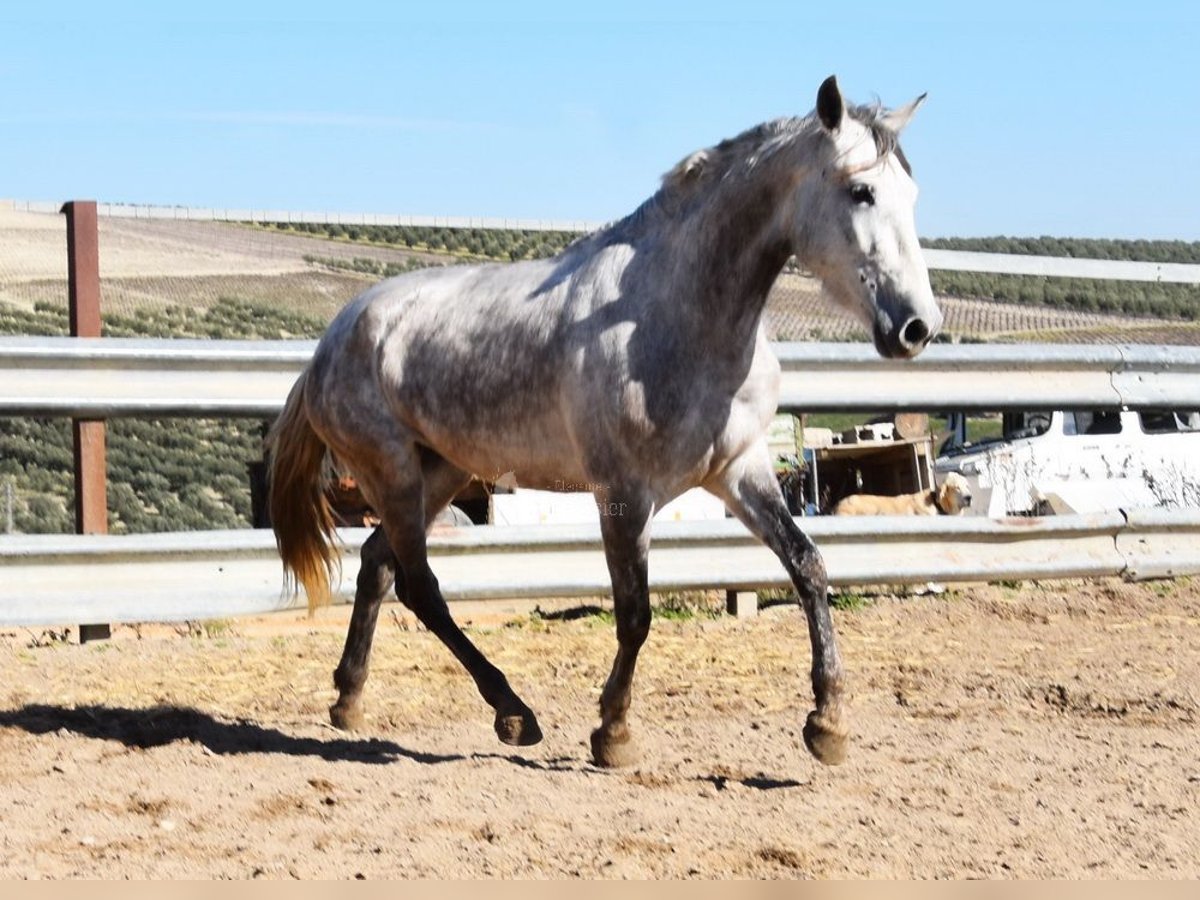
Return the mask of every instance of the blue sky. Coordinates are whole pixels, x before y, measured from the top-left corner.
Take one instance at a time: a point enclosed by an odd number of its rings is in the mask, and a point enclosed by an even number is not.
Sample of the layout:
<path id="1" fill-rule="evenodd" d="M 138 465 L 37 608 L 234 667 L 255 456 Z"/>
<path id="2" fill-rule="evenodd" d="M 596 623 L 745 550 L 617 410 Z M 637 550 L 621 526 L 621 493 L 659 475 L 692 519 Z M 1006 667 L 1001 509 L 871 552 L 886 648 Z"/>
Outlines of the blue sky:
<path id="1" fill-rule="evenodd" d="M 568 3 L 230 3 L 214 0 L 165 13 L 158 3 L 43 4 L 45 9 L 0 11 L 0 197 L 47 200 L 89 197 L 112 202 L 602 221 L 622 215 L 655 190 L 660 175 L 684 155 L 766 119 L 810 112 L 820 80 L 836 72 L 848 98 L 899 104 L 926 90 L 930 99 L 904 137 L 921 189 L 917 230 L 926 237 L 999 234 L 1200 239 L 1200 10 L 1195 3 L 930 3 L 634 3 L 612 0 L 573 11 Z"/>

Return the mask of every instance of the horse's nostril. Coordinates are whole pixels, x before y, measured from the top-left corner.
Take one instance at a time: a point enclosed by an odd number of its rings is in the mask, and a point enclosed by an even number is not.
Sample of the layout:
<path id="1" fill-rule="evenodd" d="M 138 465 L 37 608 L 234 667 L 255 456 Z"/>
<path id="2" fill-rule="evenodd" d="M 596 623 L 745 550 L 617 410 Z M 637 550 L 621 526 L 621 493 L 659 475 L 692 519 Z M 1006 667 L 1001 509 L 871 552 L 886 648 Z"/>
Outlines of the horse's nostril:
<path id="1" fill-rule="evenodd" d="M 915 347 L 922 346 L 930 338 L 930 330 L 924 320 L 914 317 L 907 322 L 901 333 L 901 342 L 908 347 Z"/>

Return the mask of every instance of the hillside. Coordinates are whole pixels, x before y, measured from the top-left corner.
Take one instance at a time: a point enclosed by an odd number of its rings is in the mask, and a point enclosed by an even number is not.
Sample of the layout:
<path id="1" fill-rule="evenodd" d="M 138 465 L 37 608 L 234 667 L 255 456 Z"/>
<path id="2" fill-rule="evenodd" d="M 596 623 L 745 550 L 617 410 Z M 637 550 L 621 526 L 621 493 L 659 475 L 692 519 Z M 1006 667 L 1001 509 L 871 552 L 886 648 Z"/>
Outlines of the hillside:
<path id="1" fill-rule="evenodd" d="M 303 232 L 287 227 L 176 220 L 101 219 L 101 271 L 105 313 L 131 315 L 140 310 L 179 306 L 203 310 L 228 297 L 274 310 L 289 310 L 325 322 L 349 299 L 378 278 L 416 265 L 449 264 L 480 259 L 470 251 L 485 248 L 503 260 L 515 255 L 544 255 L 575 236 L 564 232 L 488 232 L 491 244 L 473 230 L 330 227 L 340 238 L 314 236 L 327 226 L 307 226 Z M 933 273 L 946 317 L 946 340 L 1017 340 L 1074 341 L 1083 329 L 1091 340 L 1157 342 L 1164 334 L 1176 341 L 1195 342 L 1200 331 L 1175 315 L 1129 315 L 1118 304 L 1105 310 L 1077 308 L 1037 294 L 1039 280 L 1019 278 L 989 291 L 964 282 L 958 294 L 943 282 L 955 275 L 975 277 L 973 273 Z M 65 276 L 65 230 L 60 216 L 15 212 L 0 205 L 0 303 L 29 310 L 36 302 L 63 303 Z M 823 301 L 818 283 L 800 273 L 790 272 L 779 279 L 767 305 L 765 325 L 771 338 L 783 340 L 863 340 L 867 336 L 849 315 Z M 1146 285 L 1133 285 L 1144 294 Z"/>
<path id="2" fill-rule="evenodd" d="M 208 222 L 102 219 L 100 225 L 104 333 L 115 336 L 281 338 L 316 337 L 337 309 L 377 278 L 416 267 L 465 261 L 478 249 L 501 257 L 547 254 L 571 235 L 541 232 L 536 238 L 498 231 L 489 245 L 477 234 L 452 235 L 443 230 L 399 235 L 399 244 L 381 242 L 381 233 L 365 230 L 331 239 L 289 229 Z M 119 533 L 250 525 L 249 464 L 261 458 L 262 422 L 251 420 L 116 420 L 108 428 L 110 530 Z M 1200 343 L 1200 323 L 952 297 L 942 297 L 946 336 L 951 340 Z M 14 212 L 0 204 L 0 334 L 66 334 L 66 237 L 61 217 Z M 4 482 L 13 485 L 13 528 L 26 532 L 69 531 L 71 527 L 70 429 L 64 420 L 0 419 L 0 504 L 5 500 Z M 766 327 L 773 340 L 863 340 L 866 336 L 850 317 L 827 304 L 813 279 L 792 271 L 779 278 L 766 309 Z M 0 507 L 0 528 L 8 511 Z"/>
<path id="3" fill-rule="evenodd" d="M 1200 285 L 1113 281 L 941 271 L 934 271 L 930 276 L 935 293 L 945 298 L 993 301 L 1007 305 L 1193 321 L 1200 318 Z M 459 229 L 404 226 L 357 226 L 273 223 L 265 226 L 281 231 L 316 234 L 375 247 L 402 247 L 450 254 L 462 259 L 494 259 L 504 261 L 543 257 L 556 253 L 576 237 L 574 233 L 503 230 Z M 1182 263 L 1200 263 L 1200 242 L 991 237 L 923 240 L 923 247 L 1063 257 Z M 975 329 L 966 331 L 949 330 L 951 337 L 986 339 L 988 327 L 975 316 L 969 317 Z M 1046 330 L 1017 327 L 1017 333 Z M 775 307 L 782 302 L 777 295 Z"/>

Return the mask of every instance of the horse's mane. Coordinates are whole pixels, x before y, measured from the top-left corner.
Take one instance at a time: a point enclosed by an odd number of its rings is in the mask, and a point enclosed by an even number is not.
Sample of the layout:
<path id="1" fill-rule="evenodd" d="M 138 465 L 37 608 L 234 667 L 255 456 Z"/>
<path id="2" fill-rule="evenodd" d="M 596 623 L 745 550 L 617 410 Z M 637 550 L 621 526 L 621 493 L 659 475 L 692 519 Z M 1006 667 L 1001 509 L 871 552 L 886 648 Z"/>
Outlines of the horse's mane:
<path id="1" fill-rule="evenodd" d="M 701 192 L 739 175 L 749 173 L 762 163 L 805 135 L 814 133 L 819 127 L 814 116 L 783 118 L 762 123 L 706 149 L 698 150 L 683 159 L 664 175 L 659 190 L 630 214 L 599 232 L 606 235 L 625 234 L 654 217 L 675 215 Z M 846 114 L 866 127 L 874 140 L 879 161 L 894 153 L 905 171 L 911 175 L 911 168 L 899 144 L 898 136 L 886 123 L 886 109 L 879 103 L 847 106 Z"/>
<path id="2" fill-rule="evenodd" d="M 891 154 L 895 154 L 899 163 L 908 175 L 912 176 L 912 169 L 899 143 L 899 134 L 888 126 L 886 118 L 888 111 L 879 102 L 871 104 L 854 106 L 849 107 L 847 111 L 850 116 L 868 128 L 872 135 L 876 148 L 878 160 L 881 161 Z"/>

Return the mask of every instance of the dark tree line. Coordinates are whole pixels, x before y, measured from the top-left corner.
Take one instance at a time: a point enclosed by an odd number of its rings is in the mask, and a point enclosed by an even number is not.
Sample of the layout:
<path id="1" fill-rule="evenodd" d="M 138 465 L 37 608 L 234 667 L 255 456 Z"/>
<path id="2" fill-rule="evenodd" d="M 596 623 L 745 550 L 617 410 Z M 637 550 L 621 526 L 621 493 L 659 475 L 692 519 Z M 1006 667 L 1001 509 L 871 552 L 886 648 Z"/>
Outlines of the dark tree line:
<path id="1" fill-rule="evenodd" d="M 442 252 L 476 258 L 509 261 L 553 256 L 578 237 L 577 233 L 557 231 L 533 231 L 510 229 L 448 228 L 410 226 L 391 226 L 300 223 L 265 223 L 279 230 L 292 230 L 313 235 L 403 248 L 420 251 Z"/>
<path id="2" fill-rule="evenodd" d="M 1160 318 L 1193 320 L 1200 317 L 1200 285 L 1014 275 L 934 270 L 930 274 L 932 287 L 938 295 L 989 300 L 1007 303 L 1065 309 L 1087 312 L 1115 313 Z"/>
<path id="3" fill-rule="evenodd" d="M 1095 259 L 1200 264 L 1200 242 L 1152 240 L 1087 239 L 1083 238 L 1025 237 L 992 236 L 994 237 L 921 239 L 922 247 L 937 249 Z"/>

